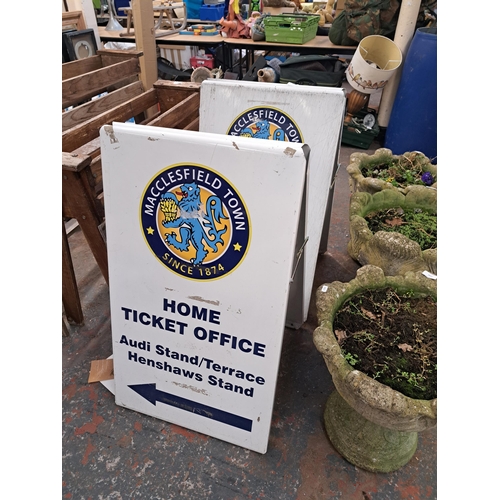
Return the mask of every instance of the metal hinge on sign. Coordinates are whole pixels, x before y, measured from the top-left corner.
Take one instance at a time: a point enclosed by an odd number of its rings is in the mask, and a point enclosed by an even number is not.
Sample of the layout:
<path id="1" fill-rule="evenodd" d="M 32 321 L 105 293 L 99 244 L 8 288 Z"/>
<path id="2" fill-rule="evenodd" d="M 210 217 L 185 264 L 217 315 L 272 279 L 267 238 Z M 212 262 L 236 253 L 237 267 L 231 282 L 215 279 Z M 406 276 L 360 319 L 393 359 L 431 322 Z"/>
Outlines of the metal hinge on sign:
<path id="1" fill-rule="evenodd" d="M 290 282 L 291 284 L 293 281 L 295 276 L 300 260 L 302 257 L 305 245 L 306 245 L 309 239 L 307 236 L 304 242 L 298 252 L 296 258 L 297 256 L 297 260 L 291 277 Z"/>
<path id="2" fill-rule="evenodd" d="M 341 168 L 341 163 L 338 163 L 337 167 L 334 174 L 332 182 L 329 189 L 332 190 L 334 186 L 336 179 L 337 176 L 339 172 L 340 166 Z"/>

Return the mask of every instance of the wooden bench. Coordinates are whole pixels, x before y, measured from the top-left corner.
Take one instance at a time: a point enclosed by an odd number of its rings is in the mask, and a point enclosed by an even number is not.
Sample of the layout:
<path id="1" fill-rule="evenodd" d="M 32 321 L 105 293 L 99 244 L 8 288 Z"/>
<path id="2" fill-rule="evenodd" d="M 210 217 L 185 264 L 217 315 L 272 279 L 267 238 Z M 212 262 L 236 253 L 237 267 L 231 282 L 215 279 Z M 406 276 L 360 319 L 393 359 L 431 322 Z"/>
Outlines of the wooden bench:
<path id="1" fill-rule="evenodd" d="M 151 89 L 140 93 L 108 109 L 101 109 L 97 115 L 91 105 L 87 107 L 90 118 L 86 120 L 81 115 L 76 120 L 77 124 L 64 130 L 62 134 L 62 188 L 63 218 L 75 218 L 78 222 L 104 278 L 108 282 L 108 267 L 104 228 L 105 216 L 104 212 L 99 133 L 100 127 L 115 122 L 125 122 L 133 118 L 137 124 L 192 130 L 199 130 L 199 94 L 200 84 L 188 82 L 177 82 L 158 80 Z M 81 325 L 84 320 L 65 229 L 63 223 L 63 302 L 68 322 Z"/>

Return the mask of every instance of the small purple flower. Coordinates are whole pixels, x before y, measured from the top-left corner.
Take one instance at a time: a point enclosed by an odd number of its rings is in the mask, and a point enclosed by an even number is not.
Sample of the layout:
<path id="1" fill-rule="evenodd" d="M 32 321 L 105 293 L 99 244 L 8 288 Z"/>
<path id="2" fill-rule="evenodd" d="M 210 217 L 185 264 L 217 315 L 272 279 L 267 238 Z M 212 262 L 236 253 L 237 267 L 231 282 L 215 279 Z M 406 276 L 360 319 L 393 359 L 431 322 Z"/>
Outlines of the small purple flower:
<path id="1" fill-rule="evenodd" d="M 434 179 L 432 175 L 430 172 L 424 172 L 422 176 L 421 175 L 421 180 L 425 185 L 429 186 L 433 184 L 434 180 Z"/>

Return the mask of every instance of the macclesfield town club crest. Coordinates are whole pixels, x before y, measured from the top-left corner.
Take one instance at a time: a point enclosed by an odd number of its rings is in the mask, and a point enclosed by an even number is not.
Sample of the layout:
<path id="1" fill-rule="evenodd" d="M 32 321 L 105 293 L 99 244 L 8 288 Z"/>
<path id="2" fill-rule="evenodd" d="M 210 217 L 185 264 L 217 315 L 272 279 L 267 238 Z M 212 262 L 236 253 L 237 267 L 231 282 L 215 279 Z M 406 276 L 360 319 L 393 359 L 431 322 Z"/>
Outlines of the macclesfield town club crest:
<path id="1" fill-rule="evenodd" d="M 228 130 L 226 135 L 239 136 L 293 142 L 304 142 L 302 135 L 298 127 L 292 119 L 286 114 L 276 108 L 262 106 L 248 109 L 242 113 L 233 121 Z"/>
<path id="2" fill-rule="evenodd" d="M 144 191 L 141 202 L 140 215 L 143 234 L 147 243 L 160 262 L 173 272 L 188 279 L 205 281 L 218 279 L 231 272 L 241 263 L 248 250 L 251 232 L 250 221 L 245 204 L 236 189 L 223 177 L 215 171 L 203 165 L 177 164 L 166 168 L 155 176 Z"/>

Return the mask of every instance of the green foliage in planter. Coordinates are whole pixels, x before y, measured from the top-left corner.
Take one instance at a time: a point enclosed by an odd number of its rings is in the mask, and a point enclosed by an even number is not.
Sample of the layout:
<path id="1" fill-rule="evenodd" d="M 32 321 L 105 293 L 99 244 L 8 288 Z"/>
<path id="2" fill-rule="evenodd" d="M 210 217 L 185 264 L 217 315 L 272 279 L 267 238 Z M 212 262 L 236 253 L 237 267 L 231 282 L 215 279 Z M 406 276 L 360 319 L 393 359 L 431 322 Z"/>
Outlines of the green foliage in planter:
<path id="1" fill-rule="evenodd" d="M 401 208 L 392 208 L 390 209 L 374 212 L 365 216 L 369 229 L 373 232 L 380 231 L 397 232 L 418 243 L 421 249 L 424 250 L 437 248 L 437 214 L 417 208 L 405 210 Z"/>
<path id="2" fill-rule="evenodd" d="M 433 168 L 428 158 L 420 152 L 408 152 L 399 156 L 393 155 L 386 150 L 382 150 L 379 155 L 367 156 L 361 159 L 358 166 L 361 173 L 364 177 L 376 178 L 389 183 L 396 187 L 401 188 L 411 185 L 425 185 L 429 186 L 437 182 L 437 170 Z"/>
<path id="3" fill-rule="evenodd" d="M 411 185 L 403 192 L 396 189 L 384 189 L 373 194 L 366 192 L 355 192 L 351 197 L 348 251 L 350 256 L 363 265 L 370 264 L 378 266 L 388 275 L 403 274 L 408 271 L 426 270 L 437 275 L 437 190 L 424 186 Z M 380 221 L 388 226 L 382 228 L 373 223 L 370 229 L 372 214 L 380 214 Z M 411 223 L 404 220 L 403 214 L 413 219 Z"/>
<path id="4" fill-rule="evenodd" d="M 391 288 L 367 290 L 346 300 L 336 313 L 334 319 L 335 333 L 345 360 L 356 369 L 411 398 L 429 400 L 437 397 L 437 311 L 435 298 L 429 297 L 416 297 L 413 291 L 397 292 Z"/>
<path id="5" fill-rule="evenodd" d="M 411 187 L 420 186 L 429 186 L 437 190 L 437 165 L 432 164 L 429 158 L 417 151 L 407 152 L 401 155 L 393 155 L 391 150 L 386 148 L 379 148 L 371 155 L 360 152 L 352 153 L 346 169 L 349 176 L 349 183 L 352 192 L 366 192 L 372 194 L 382 190 L 395 190 L 404 193 Z"/>

